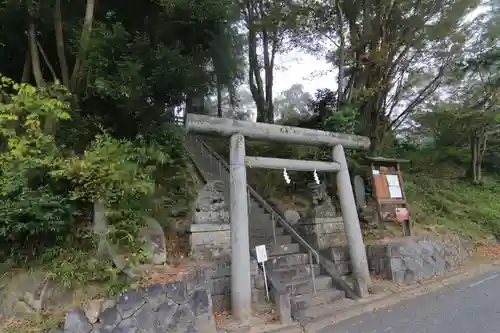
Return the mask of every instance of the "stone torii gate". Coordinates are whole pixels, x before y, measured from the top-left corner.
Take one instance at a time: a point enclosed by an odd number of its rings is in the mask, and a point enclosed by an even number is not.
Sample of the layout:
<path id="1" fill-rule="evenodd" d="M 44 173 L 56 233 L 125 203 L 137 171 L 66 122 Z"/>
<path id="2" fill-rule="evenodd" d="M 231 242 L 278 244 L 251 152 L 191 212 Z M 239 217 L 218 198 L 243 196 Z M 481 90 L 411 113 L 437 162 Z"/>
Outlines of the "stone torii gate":
<path id="1" fill-rule="evenodd" d="M 187 131 L 205 134 L 213 134 L 223 136 L 230 136 L 230 208 L 232 261 L 231 268 L 231 302 L 233 315 L 239 320 L 247 320 L 251 314 L 251 282 L 248 209 L 246 166 L 257 167 L 307 171 L 318 170 L 338 172 L 336 176 L 339 192 L 339 198 L 352 268 L 360 295 L 367 295 L 367 288 L 371 283 L 364 244 L 363 240 L 344 149 L 368 149 L 371 141 L 366 137 L 263 123 L 257 123 L 250 121 L 241 121 L 195 114 L 187 114 L 185 124 Z M 332 162 L 294 160 L 246 156 L 245 147 L 245 137 L 252 139 L 285 142 L 305 145 L 324 146 L 332 147 Z"/>

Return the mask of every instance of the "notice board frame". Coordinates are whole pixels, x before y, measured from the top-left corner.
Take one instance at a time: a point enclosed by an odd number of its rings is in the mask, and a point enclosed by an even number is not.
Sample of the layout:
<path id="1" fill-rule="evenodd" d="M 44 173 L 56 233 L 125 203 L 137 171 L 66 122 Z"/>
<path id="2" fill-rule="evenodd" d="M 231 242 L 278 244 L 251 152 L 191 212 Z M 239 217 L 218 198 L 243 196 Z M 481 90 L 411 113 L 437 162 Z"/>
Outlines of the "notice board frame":
<path id="1" fill-rule="evenodd" d="M 376 212 L 378 220 L 383 228 L 383 222 L 398 220 L 396 211 L 401 211 L 406 217 L 400 221 L 402 230 L 404 236 L 411 236 L 411 217 L 406 196 L 403 177 L 400 166 L 401 163 L 410 163 L 410 160 L 400 159 L 392 159 L 380 157 L 365 157 L 369 163 L 372 183 L 376 205 Z M 399 187 L 399 190 L 395 189 L 395 193 L 400 191 L 400 197 L 391 197 L 391 188 L 387 176 L 396 176 L 398 185 L 393 188 Z M 385 215 L 389 210 L 389 214 Z M 391 217 L 388 220 L 387 216 Z"/>

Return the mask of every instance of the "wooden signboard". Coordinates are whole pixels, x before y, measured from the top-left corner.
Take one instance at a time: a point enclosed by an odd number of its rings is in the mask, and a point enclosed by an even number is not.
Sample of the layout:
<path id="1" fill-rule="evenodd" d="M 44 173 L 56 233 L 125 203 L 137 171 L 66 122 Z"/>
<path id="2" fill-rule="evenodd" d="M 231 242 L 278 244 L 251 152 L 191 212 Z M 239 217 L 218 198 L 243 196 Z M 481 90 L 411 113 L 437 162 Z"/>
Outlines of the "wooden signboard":
<path id="1" fill-rule="evenodd" d="M 410 161 L 404 160 L 389 159 L 377 157 L 375 158 L 366 158 L 370 163 L 370 167 L 372 175 L 372 180 L 375 196 L 378 218 L 381 223 L 387 221 L 397 221 L 402 224 L 403 235 L 408 236 L 411 234 L 410 225 L 410 216 L 405 194 L 402 174 L 400 170 L 400 163 L 407 163 Z"/>

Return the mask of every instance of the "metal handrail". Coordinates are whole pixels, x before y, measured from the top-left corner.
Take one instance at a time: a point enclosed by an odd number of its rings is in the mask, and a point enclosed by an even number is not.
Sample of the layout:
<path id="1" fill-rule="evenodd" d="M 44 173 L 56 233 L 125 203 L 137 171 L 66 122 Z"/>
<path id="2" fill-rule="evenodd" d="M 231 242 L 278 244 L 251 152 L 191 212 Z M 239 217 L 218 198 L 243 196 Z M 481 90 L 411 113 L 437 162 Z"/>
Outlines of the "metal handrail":
<path id="1" fill-rule="evenodd" d="M 271 214 L 273 221 L 276 216 L 279 222 L 291 235 L 296 241 L 315 257 L 318 264 L 320 263 L 320 255 L 291 225 L 278 213 L 250 186 L 247 183 L 247 190 L 251 195 L 267 212 Z M 231 170 L 229 166 L 222 157 L 209 146 L 202 140 L 196 136 L 195 139 L 202 144 L 203 147 L 216 158 L 216 159 L 227 171 Z M 311 273 L 313 276 L 313 286 L 315 290 L 314 279 L 314 271 L 311 266 Z"/>

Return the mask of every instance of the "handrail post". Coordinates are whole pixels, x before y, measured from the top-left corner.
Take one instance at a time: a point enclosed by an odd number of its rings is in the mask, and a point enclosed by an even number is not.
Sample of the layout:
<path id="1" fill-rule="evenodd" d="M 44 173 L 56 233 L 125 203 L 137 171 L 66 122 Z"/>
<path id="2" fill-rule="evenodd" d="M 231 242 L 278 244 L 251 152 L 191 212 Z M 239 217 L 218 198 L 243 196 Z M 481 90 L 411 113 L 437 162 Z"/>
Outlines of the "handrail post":
<path id="1" fill-rule="evenodd" d="M 316 295 L 316 290 L 315 275 L 314 271 L 313 258 L 312 253 L 313 252 L 309 251 L 309 257 L 311 273 L 312 282 L 313 290 L 313 294 Z"/>
<path id="2" fill-rule="evenodd" d="M 277 244 L 276 235 L 276 225 L 275 216 L 273 212 L 271 212 L 272 225 L 273 241 L 275 245 Z"/>
<path id="3" fill-rule="evenodd" d="M 248 186 L 247 189 L 247 204 L 249 214 L 251 210 L 251 200 L 250 191 L 248 190 Z"/>

